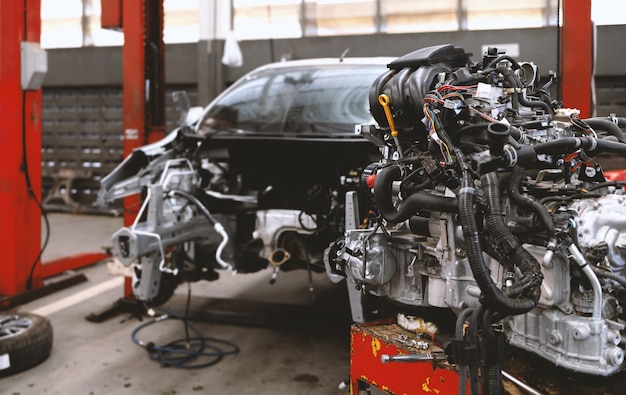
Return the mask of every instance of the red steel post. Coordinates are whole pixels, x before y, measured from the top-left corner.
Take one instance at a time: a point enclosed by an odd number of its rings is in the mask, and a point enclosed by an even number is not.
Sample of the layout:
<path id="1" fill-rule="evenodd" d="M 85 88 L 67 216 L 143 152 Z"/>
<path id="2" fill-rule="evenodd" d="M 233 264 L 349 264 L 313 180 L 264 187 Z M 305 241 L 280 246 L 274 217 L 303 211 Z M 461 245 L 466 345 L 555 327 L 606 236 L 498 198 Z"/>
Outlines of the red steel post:
<path id="1" fill-rule="evenodd" d="M 165 93 L 164 74 L 163 12 L 163 1 L 138 0 L 123 2 L 123 9 L 122 14 L 124 37 L 123 56 L 123 103 L 124 157 L 128 156 L 137 148 L 163 137 L 164 125 L 164 97 Z M 139 209 L 141 201 L 141 196 L 132 196 L 125 199 L 124 203 L 125 211 L 124 222 L 126 226 L 131 225 Z"/>
<path id="2" fill-rule="evenodd" d="M 123 0 L 101 0 L 101 27 L 105 29 L 122 30 L 122 20 Z"/>
<path id="3" fill-rule="evenodd" d="M 122 26 L 124 34 L 123 59 L 123 102 L 124 156 L 130 155 L 134 149 L 163 137 L 165 112 L 164 107 L 165 88 L 164 77 L 164 54 L 163 31 L 164 18 L 163 11 L 163 0 L 154 1 L 150 0 L 123 1 L 122 18 Z M 124 223 L 126 227 L 132 225 L 139 210 L 141 202 L 141 196 L 135 195 L 124 198 Z M 130 279 L 126 278 L 124 290 L 125 297 L 132 297 L 132 289 L 130 285 Z"/>
<path id="4" fill-rule="evenodd" d="M 21 41 L 40 42 L 40 0 L 15 1 L 11 0 L 0 0 L 0 87 L 0 158 L 2 158 L 0 169 L 0 207 L 2 211 L 0 219 L 0 238 L 2 242 L 2 275 L 0 275 L 0 295 L 13 295 L 42 285 L 39 253 L 41 248 L 41 212 L 38 204 L 41 200 L 41 135 L 42 129 L 41 112 L 41 89 L 37 91 L 22 91 L 21 86 Z"/>
<path id="5" fill-rule="evenodd" d="M 562 13 L 563 19 L 561 30 L 561 68 L 560 72 L 562 97 L 565 107 L 580 109 L 580 118 L 586 118 L 592 116 L 592 85 L 594 56 L 593 41 L 593 26 L 591 18 L 591 0 L 564 0 Z"/>

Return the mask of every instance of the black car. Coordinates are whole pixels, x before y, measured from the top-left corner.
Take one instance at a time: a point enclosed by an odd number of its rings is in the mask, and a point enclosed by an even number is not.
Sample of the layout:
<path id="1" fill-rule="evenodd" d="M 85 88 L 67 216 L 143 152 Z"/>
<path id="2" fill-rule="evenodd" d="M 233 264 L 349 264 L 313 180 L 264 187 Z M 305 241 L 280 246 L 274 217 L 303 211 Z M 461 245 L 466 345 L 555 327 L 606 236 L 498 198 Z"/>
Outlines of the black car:
<path id="1" fill-rule="evenodd" d="M 144 205 L 134 225 L 120 229 L 113 237 L 114 255 L 126 265 L 134 265 L 133 289 L 138 300 L 160 304 L 169 297 L 177 284 L 182 281 L 218 278 L 215 268 L 247 273 L 260 270 L 271 264 L 279 271 L 297 268 L 324 271 L 323 250 L 344 231 L 345 196 L 347 192 L 363 193 L 361 176 L 366 166 L 380 157 L 378 148 L 363 137 L 355 126 L 373 122 L 368 100 L 369 88 L 393 58 L 345 58 L 341 59 L 314 59 L 274 63 L 257 68 L 240 79 L 202 110 L 194 109 L 188 112 L 185 123 L 161 141 L 138 149 L 102 181 L 99 202 L 104 204 L 131 194 L 145 193 Z"/>

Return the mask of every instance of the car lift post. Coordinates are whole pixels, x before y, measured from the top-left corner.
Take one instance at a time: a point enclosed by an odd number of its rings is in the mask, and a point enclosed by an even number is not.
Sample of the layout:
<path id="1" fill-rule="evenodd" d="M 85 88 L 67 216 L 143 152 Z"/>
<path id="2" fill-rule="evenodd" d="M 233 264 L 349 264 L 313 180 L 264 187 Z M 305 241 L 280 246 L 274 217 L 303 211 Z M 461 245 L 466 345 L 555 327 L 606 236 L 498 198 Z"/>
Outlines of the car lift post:
<path id="1" fill-rule="evenodd" d="M 580 118 L 587 118 L 593 116 L 592 100 L 593 96 L 593 69 L 595 61 L 593 42 L 594 36 L 593 23 L 591 19 L 591 0 L 563 0 L 562 7 L 563 20 L 560 29 L 560 66 L 559 74 L 561 81 L 561 97 L 566 107 L 580 109 Z"/>
<path id="2" fill-rule="evenodd" d="M 122 30 L 124 34 L 124 43 L 122 52 L 123 64 L 123 123 L 124 157 L 129 156 L 136 149 L 146 144 L 160 140 L 165 134 L 165 80 L 163 28 L 164 24 L 163 0 L 140 0 L 134 1 L 112 0 L 102 0 L 101 24 L 103 28 Z M 126 276 L 124 284 L 124 296 L 107 310 L 89 315 L 87 319 L 93 322 L 99 322 L 121 311 L 137 312 L 132 291 L 131 279 Z M 138 194 L 124 198 L 124 226 L 131 226 L 137 216 L 142 200 Z"/>
<path id="3" fill-rule="evenodd" d="M 0 310 L 8 309 L 70 286 L 87 280 L 83 274 L 76 274 L 45 285 L 42 280 L 68 270 L 94 263 L 109 255 L 101 253 L 85 254 L 41 263 L 41 217 L 44 210 L 41 203 L 42 98 L 41 85 L 47 71 L 47 54 L 39 46 L 41 29 L 40 0 L 19 1 L 0 1 L 0 58 L 3 62 L 0 68 L 0 120 L 0 156 L 3 162 L 0 168 L 0 206 L 3 210 L 0 232 L 3 242 L 4 257 L 0 279 Z"/>
<path id="4" fill-rule="evenodd" d="M 41 213 L 39 205 L 41 201 L 41 134 L 42 128 L 41 89 L 31 90 L 22 89 L 21 79 L 22 59 L 22 43 L 28 42 L 37 45 L 40 40 L 40 0 L 28 0 L 24 1 L 0 1 L 0 58 L 2 62 L 0 69 L 0 120 L 0 155 L 2 162 L 0 169 L 0 205 L 2 212 L 0 223 L 0 236 L 2 240 L 2 274 L 0 278 L 0 295 L 15 295 L 29 289 L 42 286 L 41 264 L 39 255 L 41 247 Z"/>

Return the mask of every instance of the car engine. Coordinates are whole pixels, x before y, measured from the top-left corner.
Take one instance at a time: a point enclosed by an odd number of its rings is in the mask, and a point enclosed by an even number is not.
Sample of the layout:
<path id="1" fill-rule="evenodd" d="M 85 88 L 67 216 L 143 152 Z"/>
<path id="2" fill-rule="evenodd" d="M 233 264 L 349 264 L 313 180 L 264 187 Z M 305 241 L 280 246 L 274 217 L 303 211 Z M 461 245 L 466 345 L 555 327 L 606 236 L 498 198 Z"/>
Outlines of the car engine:
<path id="1" fill-rule="evenodd" d="M 600 155 L 626 155 L 624 119 L 615 117 L 580 119 L 579 112 L 551 99 L 549 89 L 557 77 L 551 74 L 545 84 L 540 84 L 540 69 L 533 63 L 519 62 L 491 47 L 477 63 L 461 47 L 442 45 L 417 50 L 393 61 L 371 87 L 369 101 L 376 124 L 357 125 L 357 132 L 378 147 L 382 157 L 365 168 L 361 178 L 370 190 L 370 199 L 346 204 L 346 232 L 326 250 L 327 271 L 333 281 L 348 280 L 354 320 L 361 321 L 368 319 L 362 307 L 363 294 L 382 296 L 405 306 L 431 306 L 453 310 L 482 340 L 484 352 L 505 337 L 509 344 L 538 355 L 567 370 L 606 377 L 624 369 L 624 306 L 626 302 L 626 199 L 623 182 L 607 180 L 600 165 L 593 159 Z M 356 204 L 370 208 L 364 218 L 355 210 Z"/>

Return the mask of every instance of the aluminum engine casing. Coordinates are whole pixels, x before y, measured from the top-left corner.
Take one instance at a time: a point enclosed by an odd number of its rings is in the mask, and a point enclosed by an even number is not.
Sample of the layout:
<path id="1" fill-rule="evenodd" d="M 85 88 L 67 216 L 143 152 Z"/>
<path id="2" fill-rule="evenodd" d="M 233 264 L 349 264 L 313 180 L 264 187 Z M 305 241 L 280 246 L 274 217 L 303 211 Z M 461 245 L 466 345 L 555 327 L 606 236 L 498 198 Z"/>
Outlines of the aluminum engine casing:
<path id="1" fill-rule="evenodd" d="M 480 291 L 473 278 L 463 248 L 463 242 L 459 228 L 450 214 L 434 213 L 429 220 L 429 236 L 415 235 L 406 224 L 400 224 L 389 230 L 390 239 L 381 230 L 368 238 L 369 230 L 352 230 L 346 232 L 346 245 L 342 258 L 348 263 L 346 273 L 356 283 L 366 283 L 371 292 L 379 296 L 384 296 L 406 305 L 450 308 L 456 311 L 479 305 Z M 510 317 L 505 320 L 504 331 L 511 345 L 540 354 L 555 364 L 576 372 L 607 376 L 619 371 L 624 361 L 624 351 L 619 347 L 620 333 L 625 327 L 619 322 L 606 319 L 596 320 L 590 317 L 590 306 L 585 306 L 585 298 L 570 288 L 571 269 L 569 261 L 560 254 L 549 254 L 547 247 L 526 244 L 525 248 L 542 264 L 543 282 L 538 306 L 527 314 Z M 607 195 L 600 198 L 573 202 L 569 208 L 581 246 L 592 248 L 603 242 L 608 242 L 610 269 L 622 274 L 626 233 L 624 225 L 626 216 L 626 198 L 619 192 L 615 195 Z M 489 258 L 491 275 L 498 286 L 502 286 L 506 276 L 498 262 Z M 362 267 L 364 254 L 367 267 Z M 605 295 L 605 302 L 612 299 Z"/>

